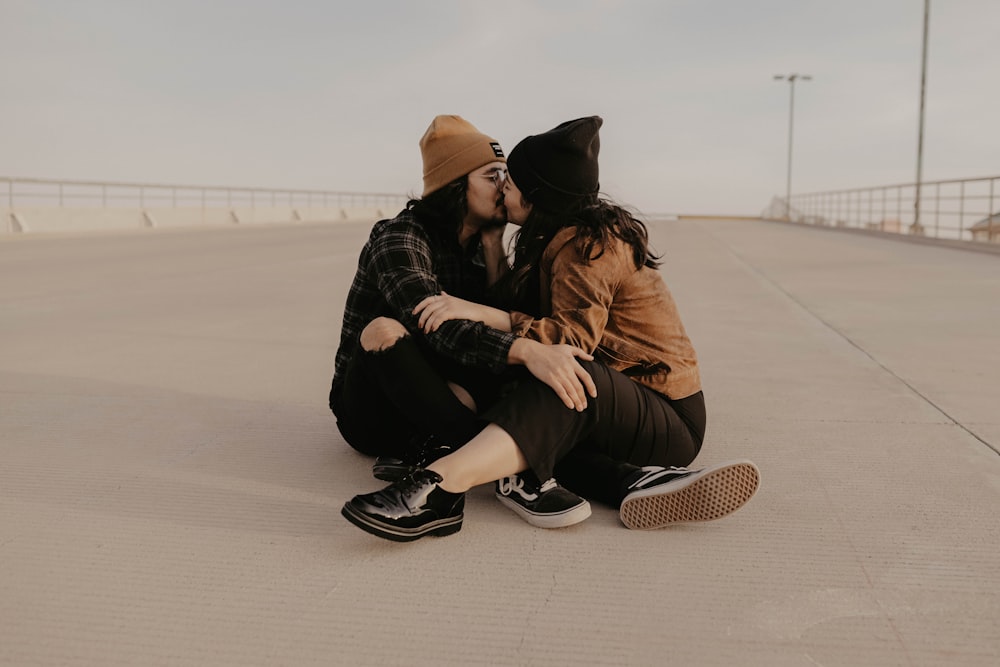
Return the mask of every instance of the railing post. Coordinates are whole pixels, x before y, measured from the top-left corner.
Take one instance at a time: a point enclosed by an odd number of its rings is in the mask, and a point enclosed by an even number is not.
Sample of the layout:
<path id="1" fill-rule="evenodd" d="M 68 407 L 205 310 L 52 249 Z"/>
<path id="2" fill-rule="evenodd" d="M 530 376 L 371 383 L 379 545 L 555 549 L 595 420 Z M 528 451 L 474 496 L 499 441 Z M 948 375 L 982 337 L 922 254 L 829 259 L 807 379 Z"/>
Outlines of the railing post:
<path id="1" fill-rule="evenodd" d="M 882 202 L 881 211 L 881 218 L 884 220 L 886 217 L 886 189 L 882 187 L 881 192 L 882 196 L 881 198 Z"/>
<path id="2" fill-rule="evenodd" d="M 940 233 L 939 229 L 940 207 L 940 182 L 935 184 L 935 228 L 934 226 L 935 232 L 934 237 L 939 239 Z"/>
<path id="3" fill-rule="evenodd" d="M 868 190 L 868 220 L 874 222 L 875 220 L 875 190 Z"/>
<path id="4" fill-rule="evenodd" d="M 961 240 L 964 234 L 964 217 L 965 195 L 965 181 L 961 181 L 960 186 L 959 222 L 959 239 Z"/>
<path id="5" fill-rule="evenodd" d="M 996 179 L 991 177 L 990 182 L 990 188 L 989 203 L 987 213 L 987 241 L 992 242 L 993 240 L 994 214 L 993 209 L 994 203 L 994 187 Z"/>

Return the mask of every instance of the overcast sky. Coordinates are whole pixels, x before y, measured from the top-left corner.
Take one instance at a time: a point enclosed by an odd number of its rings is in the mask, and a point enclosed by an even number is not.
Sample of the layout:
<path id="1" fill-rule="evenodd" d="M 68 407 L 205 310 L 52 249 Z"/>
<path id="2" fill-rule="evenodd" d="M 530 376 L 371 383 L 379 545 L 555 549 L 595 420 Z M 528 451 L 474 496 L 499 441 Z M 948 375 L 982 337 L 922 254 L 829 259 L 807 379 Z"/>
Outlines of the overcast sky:
<path id="1" fill-rule="evenodd" d="M 421 166 L 417 141 L 435 114 L 458 113 L 510 149 L 519 139 L 575 117 L 603 115 L 601 181 L 604 192 L 646 212 L 758 214 L 771 198 L 785 191 L 789 85 L 772 79 L 774 74 L 809 73 L 814 80 L 796 84 L 793 192 L 808 192 L 914 181 L 916 169 L 923 0 L 589 0 L 480 2 L 464 1 L 198 0 L 0 0 L 0 176 L 419 193 Z M 923 172 L 927 180 L 1000 175 L 1000 0 L 932 0 Z"/>

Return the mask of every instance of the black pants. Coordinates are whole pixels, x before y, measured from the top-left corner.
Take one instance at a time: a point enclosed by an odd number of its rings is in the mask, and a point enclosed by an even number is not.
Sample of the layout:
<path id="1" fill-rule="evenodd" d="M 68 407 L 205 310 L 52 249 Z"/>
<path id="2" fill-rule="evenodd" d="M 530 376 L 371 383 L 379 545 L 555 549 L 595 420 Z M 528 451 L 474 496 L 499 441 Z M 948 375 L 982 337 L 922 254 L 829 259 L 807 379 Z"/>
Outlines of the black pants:
<path id="1" fill-rule="evenodd" d="M 331 407 L 337 418 L 338 428 L 345 439 L 355 450 L 370 456 L 405 456 L 414 445 L 430 435 L 436 436 L 444 443 L 459 446 L 474 437 L 486 424 L 458 399 L 447 385 L 449 381 L 457 383 L 470 392 L 479 407 L 494 401 L 501 377 L 493 373 L 465 368 L 419 346 L 411 336 L 404 336 L 391 347 L 375 352 L 360 350 L 349 363 L 339 395 L 331 394 Z"/>
<path id="2" fill-rule="evenodd" d="M 644 465 L 688 466 L 699 453 L 704 436 L 706 420 L 704 398 L 701 391 L 685 399 L 672 400 L 597 362 L 580 362 L 595 380 L 598 396 L 588 399 L 588 407 L 582 412 L 567 408 L 549 387 L 534 378 L 524 381 L 483 415 L 488 420 L 499 425 L 513 437 L 536 475 L 542 480 L 555 476 L 561 484 L 581 495 L 615 506 L 622 502 L 624 480 Z"/>

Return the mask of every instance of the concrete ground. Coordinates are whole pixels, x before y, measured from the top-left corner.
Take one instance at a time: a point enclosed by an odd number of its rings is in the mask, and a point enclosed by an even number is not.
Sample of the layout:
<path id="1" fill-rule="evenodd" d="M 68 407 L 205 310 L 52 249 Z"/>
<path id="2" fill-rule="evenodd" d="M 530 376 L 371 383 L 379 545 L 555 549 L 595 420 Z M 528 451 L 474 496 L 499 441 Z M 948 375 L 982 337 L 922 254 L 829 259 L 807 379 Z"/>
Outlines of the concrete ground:
<path id="1" fill-rule="evenodd" d="M 455 536 L 398 545 L 369 536 L 343 520 L 338 509 L 355 493 L 376 489 L 368 461 L 344 445 L 325 406 L 344 297 L 368 225 L 312 225 L 9 238 L 0 241 L 0 665 L 804 665 L 1000 665 L 1000 349 L 1000 256 L 759 221 L 656 222 L 651 234 L 701 360 L 709 413 L 708 439 L 698 464 L 748 456 L 762 471 L 762 488 L 749 505 L 722 521 L 647 532 L 627 531 L 608 507 L 576 527 L 550 531 L 528 527 L 481 487 L 470 494 L 463 530 Z"/>

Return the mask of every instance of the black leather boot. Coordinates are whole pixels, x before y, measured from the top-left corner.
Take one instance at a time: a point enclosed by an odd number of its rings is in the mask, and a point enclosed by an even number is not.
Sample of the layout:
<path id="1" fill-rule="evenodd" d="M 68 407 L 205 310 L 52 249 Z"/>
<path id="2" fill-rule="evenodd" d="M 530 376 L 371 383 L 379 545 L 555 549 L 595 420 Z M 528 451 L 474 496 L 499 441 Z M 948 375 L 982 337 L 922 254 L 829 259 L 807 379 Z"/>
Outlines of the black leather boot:
<path id="1" fill-rule="evenodd" d="M 358 527 L 376 536 L 395 541 L 411 541 L 427 535 L 443 536 L 458 532 L 462 526 L 465 494 L 448 492 L 440 488 L 441 476 L 432 471 L 420 468 L 412 468 L 403 478 L 377 492 L 355 496 L 343 506 L 342 515 Z"/>

